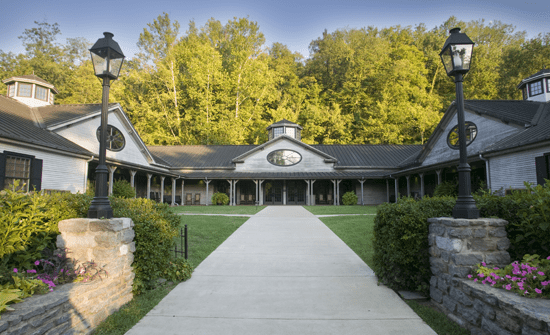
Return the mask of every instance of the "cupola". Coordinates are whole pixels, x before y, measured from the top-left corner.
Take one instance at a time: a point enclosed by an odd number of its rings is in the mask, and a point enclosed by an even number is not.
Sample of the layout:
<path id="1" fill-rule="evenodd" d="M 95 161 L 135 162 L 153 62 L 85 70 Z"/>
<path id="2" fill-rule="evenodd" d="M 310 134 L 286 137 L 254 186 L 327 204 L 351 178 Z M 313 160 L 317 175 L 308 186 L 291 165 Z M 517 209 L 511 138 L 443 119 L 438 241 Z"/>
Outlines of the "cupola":
<path id="1" fill-rule="evenodd" d="M 550 69 L 543 69 L 536 73 L 521 81 L 521 82 L 517 87 L 522 90 L 523 100 L 535 101 L 542 102 L 546 102 L 550 101 Z"/>
<path id="2" fill-rule="evenodd" d="M 58 93 L 57 89 L 51 84 L 39 77 L 33 74 L 31 75 L 15 76 L 2 81 L 7 85 L 7 96 L 15 99 L 25 104 L 30 107 L 40 107 L 54 104 L 54 94 Z"/>
<path id="3" fill-rule="evenodd" d="M 284 119 L 271 125 L 267 127 L 269 140 L 271 140 L 277 137 L 282 135 L 286 135 L 291 137 L 297 140 L 301 140 L 301 131 L 303 128 L 299 125 L 295 123 L 289 121 Z"/>

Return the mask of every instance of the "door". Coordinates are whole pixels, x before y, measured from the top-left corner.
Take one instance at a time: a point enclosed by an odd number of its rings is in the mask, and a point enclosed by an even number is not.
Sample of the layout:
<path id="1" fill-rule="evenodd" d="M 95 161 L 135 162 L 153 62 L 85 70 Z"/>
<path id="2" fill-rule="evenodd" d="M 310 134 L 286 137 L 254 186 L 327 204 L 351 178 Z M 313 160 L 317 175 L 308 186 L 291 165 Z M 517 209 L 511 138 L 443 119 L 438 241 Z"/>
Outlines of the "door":
<path id="1" fill-rule="evenodd" d="M 269 181 L 264 184 L 264 193 L 265 191 L 264 202 L 266 204 L 276 205 L 280 205 L 282 204 L 282 200 L 283 184 L 281 181 Z"/>
<path id="2" fill-rule="evenodd" d="M 292 205 L 305 205 L 306 187 L 305 182 L 301 181 L 287 181 L 287 204 Z"/>

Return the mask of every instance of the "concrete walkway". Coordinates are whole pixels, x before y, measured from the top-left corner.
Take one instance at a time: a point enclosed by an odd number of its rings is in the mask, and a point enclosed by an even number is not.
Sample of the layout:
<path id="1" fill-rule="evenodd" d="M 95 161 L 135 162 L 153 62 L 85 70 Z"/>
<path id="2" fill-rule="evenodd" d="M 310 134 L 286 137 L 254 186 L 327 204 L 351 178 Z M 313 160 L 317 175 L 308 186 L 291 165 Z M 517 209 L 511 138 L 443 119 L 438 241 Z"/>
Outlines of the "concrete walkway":
<path id="1" fill-rule="evenodd" d="M 178 285 L 145 317 L 126 334 L 132 335 L 169 334 L 368 334 L 435 334 L 393 291 L 383 286 L 377 286 L 377 280 L 370 268 L 341 240 L 317 218 L 302 207 L 294 206 L 270 206 L 261 211 L 246 222 L 197 267 L 191 279 Z"/>

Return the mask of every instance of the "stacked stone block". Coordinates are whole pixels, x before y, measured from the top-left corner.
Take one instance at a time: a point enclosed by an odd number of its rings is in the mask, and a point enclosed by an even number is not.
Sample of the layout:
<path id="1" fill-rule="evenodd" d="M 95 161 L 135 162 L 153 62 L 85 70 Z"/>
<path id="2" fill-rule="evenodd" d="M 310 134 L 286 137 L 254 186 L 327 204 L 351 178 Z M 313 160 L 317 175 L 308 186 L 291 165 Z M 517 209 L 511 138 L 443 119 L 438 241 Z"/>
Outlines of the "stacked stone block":
<path id="1" fill-rule="evenodd" d="M 471 331 L 471 334 L 536 335 L 544 334 L 550 335 L 550 300 L 529 299 L 507 291 L 476 283 L 465 278 L 472 268 L 483 261 L 489 266 L 503 267 L 510 263 L 510 257 L 507 251 L 509 243 L 505 229 L 507 221 L 499 219 L 475 219 L 431 218 L 429 224 L 430 263 L 433 276 L 430 282 L 430 294 L 433 302 L 451 319 L 461 326 Z"/>
<path id="2" fill-rule="evenodd" d="M 57 244 L 58 248 L 67 248 L 69 252 L 69 257 L 74 259 L 78 264 L 92 260 L 101 266 L 105 265 L 104 269 L 108 272 L 108 276 L 91 282 L 66 284 L 56 288 L 53 292 L 28 298 L 22 302 L 11 306 L 15 311 L 3 313 L 0 322 L 0 335 L 31 334 L 88 334 L 107 317 L 133 298 L 132 289 L 134 274 L 131 266 L 135 249 L 133 223 L 129 218 L 118 218 L 109 220 L 87 219 L 72 219 L 61 221 L 58 226 L 61 233 L 58 237 Z"/>

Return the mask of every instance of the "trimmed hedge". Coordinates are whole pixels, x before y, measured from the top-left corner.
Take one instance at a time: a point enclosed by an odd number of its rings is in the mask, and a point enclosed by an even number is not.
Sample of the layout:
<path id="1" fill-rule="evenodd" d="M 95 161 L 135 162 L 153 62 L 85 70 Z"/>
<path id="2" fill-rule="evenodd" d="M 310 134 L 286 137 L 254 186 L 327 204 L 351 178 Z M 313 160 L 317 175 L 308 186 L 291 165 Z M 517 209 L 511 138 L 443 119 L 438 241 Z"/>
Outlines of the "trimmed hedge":
<path id="1" fill-rule="evenodd" d="M 374 269 L 380 281 L 392 289 L 403 289 L 428 293 L 431 274 L 429 262 L 428 243 L 428 218 L 435 217 L 450 216 L 457 199 L 450 197 L 431 198 L 426 197 L 419 201 L 409 198 L 402 198 L 396 203 L 392 204 L 384 203 L 378 207 L 374 229 Z"/>
<path id="2" fill-rule="evenodd" d="M 353 192 L 347 192 L 343 195 L 342 200 L 343 205 L 349 206 L 350 205 L 357 205 L 358 199 L 357 195 Z"/>

